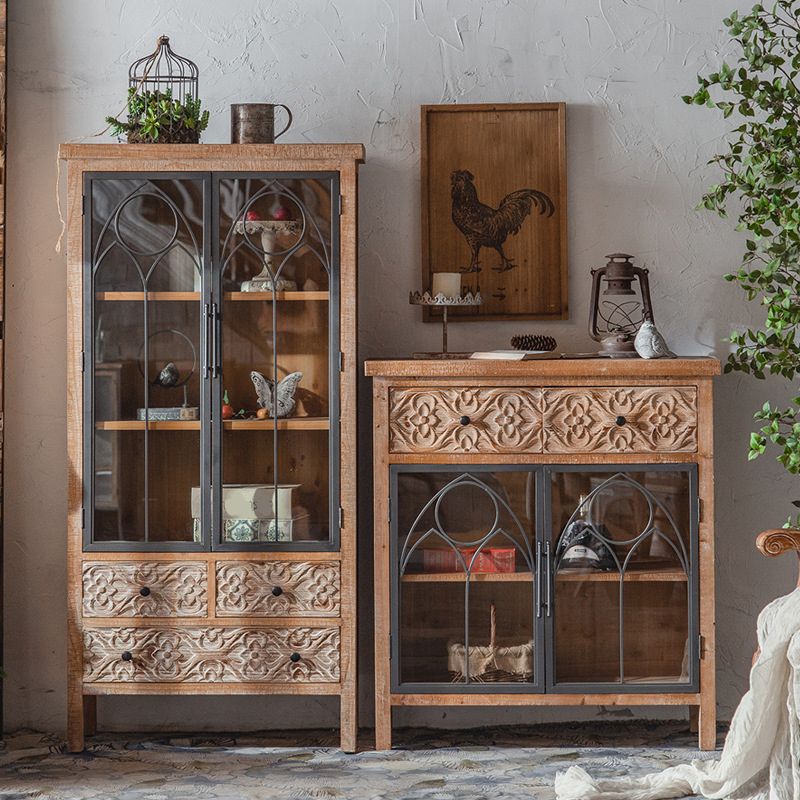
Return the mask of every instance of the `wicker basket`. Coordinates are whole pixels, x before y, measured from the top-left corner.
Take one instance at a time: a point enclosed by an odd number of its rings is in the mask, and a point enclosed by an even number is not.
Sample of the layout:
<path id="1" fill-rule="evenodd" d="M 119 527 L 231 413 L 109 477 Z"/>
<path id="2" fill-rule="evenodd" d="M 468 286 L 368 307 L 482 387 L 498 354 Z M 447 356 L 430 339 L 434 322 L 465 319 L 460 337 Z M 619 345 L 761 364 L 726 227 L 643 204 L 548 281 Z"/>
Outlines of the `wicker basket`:
<path id="1" fill-rule="evenodd" d="M 488 646 L 470 646 L 468 658 L 466 646 L 460 642 L 448 645 L 448 669 L 454 682 L 463 682 L 468 669 L 469 680 L 476 683 L 501 682 L 519 682 L 528 681 L 532 678 L 534 670 L 533 651 L 533 642 L 512 646 L 498 647 L 496 643 L 496 610 L 493 603 L 490 609 L 490 640 Z"/>

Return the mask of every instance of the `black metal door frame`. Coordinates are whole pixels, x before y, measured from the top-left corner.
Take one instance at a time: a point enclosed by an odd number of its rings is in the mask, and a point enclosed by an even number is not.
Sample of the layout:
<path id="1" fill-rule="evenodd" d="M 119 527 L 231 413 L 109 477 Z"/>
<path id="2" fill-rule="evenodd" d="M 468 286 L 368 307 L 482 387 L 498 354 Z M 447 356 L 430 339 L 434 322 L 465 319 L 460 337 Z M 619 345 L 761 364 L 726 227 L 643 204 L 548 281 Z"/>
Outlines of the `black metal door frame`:
<path id="1" fill-rule="evenodd" d="M 516 464 L 394 464 L 390 466 L 390 503 L 391 623 L 390 627 L 391 691 L 395 693 L 431 693 L 454 694 L 466 693 L 505 694 L 536 694 L 545 692 L 544 667 L 544 609 L 542 605 L 541 558 L 538 535 L 543 523 L 541 496 L 543 488 L 541 467 L 536 465 Z M 521 472 L 533 474 L 535 482 L 535 515 L 531 539 L 535 564 L 533 579 L 531 616 L 534 647 L 534 676 L 530 682 L 472 683 L 468 681 L 458 683 L 416 682 L 402 682 L 400 674 L 401 645 L 400 632 L 401 604 L 402 600 L 398 543 L 400 538 L 398 530 L 398 476 L 410 472 L 437 473 L 449 472 L 456 476 L 460 474 L 508 472 Z M 469 608 L 465 606 L 465 629 L 469 627 Z"/>
<path id="2" fill-rule="evenodd" d="M 581 464 L 559 465 L 495 464 L 393 464 L 389 466 L 390 598 L 390 624 L 391 692 L 396 693 L 434 693 L 447 694 L 482 693 L 623 694 L 696 693 L 699 689 L 699 560 L 698 468 L 696 463 L 646 464 Z M 689 501 L 688 646 L 689 681 L 674 684 L 604 682 L 560 683 L 555 681 L 555 594 L 552 507 L 552 474 L 559 472 L 631 473 L 639 471 L 667 471 L 687 473 L 689 481 Z M 536 475 L 535 544 L 536 565 L 534 592 L 534 680 L 526 683 L 472 683 L 402 682 L 400 674 L 401 642 L 400 620 L 402 599 L 399 553 L 398 475 L 408 472 L 465 474 L 508 471 L 531 472 Z"/>
<path id="3" fill-rule="evenodd" d="M 209 506 L 204 500 L 202 507 L 201 530 L 204 536 L 200 542 L 162 542 L 117 540 L 105 542 L 93 541 L 95 475 L 94 468 L 95 404 L 94 399 L 95 327 L 95 300 L 94 257 L 92 249 L 93 201 L 93 181 L 120 180 L 165 181 L 171 180 L 200 181 L 203 192 L 203 230 L 201 282 L 201 299 L 210 292 L 211 242 L 208 232 L 211 220 L 210 173 L 170 171 L 158 172 L 83 172 L 83 332 L 82 355 L 83 383 L 83 546 L 84 552 L 195 552 L 208 550 Z M 200 360 L 203 373 L 200 395 L 200 470 L 199 479 L 202 485 L 210 479 L 210 439 L 208 435 L 210 388 L 209 381 L 205 379 L 208 348 L 201 312 L 200 346 Z M 145 315 L 147 311 L 147 297 L 145 292 L 143 300 Z M 142 335 L 147 335 L 146 325 Z M 144 430 L 145 438 L 150 431 Z"/>
<path id="4" fill-rule="evenodd" d="M 212 489 L 211 512 L 212 528 L 211 549 L 216 551 L 259 552 L 263 551 L 330 552 L 339 550 L 340 526 L 340 376 L 339 365 L 340 339 L 340 175 L 338 171 L 296 172 L 243 171 L 231 172 L 212 172 L 212 226 L 211 233 L 213 260 L 212 287 L 212 305 L 215 309 L 214 319 L 216 363 L 211 382 L 212 440 Z M 237 179 L 262 181 L 307 179 L 330 182 L 331 255 L 330 260 L 328 316 L 329 421 L 328 442 L 329 518 L 329 539 L 324 541 L 309 540 L 288 542 L 223 542 L 222 537 L 222 485 L 223 429 L 221 417 L 224 371 L 223 349 L 224 345 L 222 320 L 223 316 L 222 259 L 219 224 L 220 217 L 219 198 L 220 181 Z M 275 419 L 274 442 L 278 442 L 278 425 Z M 277 464 L 274 464 L 274 473 L 277 478 Z M 277 330 L 273 330 L 273 337 L 277 335 Z"/>
<path id="5" fill-rule="evenodd" d="M 121 172 L 84 172 L 83 177 L 84 214 L 83 221 L 83 366 L 83 548 L 85 552 L 192 552 L 213 550 L 228 551 L 335 551 L 339 549 L 340 519 L 340 255 L 340 174 L 336 171 L 304 172 Z M 219 233 L 219 181 L 236 178 L 257 180 L 282 179 L 302 179 L 330 181 L 331 228 L 328 323 L 329 402 L 328 460 L 329 488 L 329 539 L 325 541 L 304 541 L 281 543 L 259 542 L 223 542 L 221 509 L 222 491 L 222 440 L 221 407 L 223 373 L 222 346 L 222 284 Z M 200 359 L 202 374 L 200 400 L 201 486 L 211 487 L 211 492 L 203 492 L 201 518 L 202 541 L 180 542 L 93 541 L 94 505 L 94 328 L 95 324 L 92 231 L 93 214 L 92 191 L 93 180 L 193 180 L 203 182 L 203 263 L 201 273 L 201 302 Z"/>
<path id="6" fill-rule="evenodd" d="M 546 547 L 554 548 L 556 539 L 554 535 L 552 509 L 552 487 L 551 476 L 556 473 L 571 472 L 601 473 L 664 472 L 682 472 L 687 474 L 689 479 L 689 571 L 687 576 L 688 604 L 688 647 L 689 681 L 669 684 L 640 682 L 635 683 L 613 682 L 557 682 L 555 662 L 556 644 L 555 616 L 558 612 L 555 601 L 555 560 L 550 564 L 548 611 L 546 619 L 547 661 L 546 677 L 548 693 L 568 694 L 573 693 L 618 693 L 622 694 L 695 693 L 699 690 L 699 640 L 698 563 L 697 464 L 654 464 L 590 464 L 548 465 L 544 471 L 544 525 L 541 531 Z"/>

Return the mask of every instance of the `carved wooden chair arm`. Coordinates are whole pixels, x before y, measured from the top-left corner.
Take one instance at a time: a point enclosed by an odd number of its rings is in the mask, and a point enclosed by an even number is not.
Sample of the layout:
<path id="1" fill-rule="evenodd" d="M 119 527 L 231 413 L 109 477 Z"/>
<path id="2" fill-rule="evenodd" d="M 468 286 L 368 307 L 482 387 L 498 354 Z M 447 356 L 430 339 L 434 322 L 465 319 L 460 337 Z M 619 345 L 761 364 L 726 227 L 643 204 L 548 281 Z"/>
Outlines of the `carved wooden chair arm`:
<path id="1" fill-rule="evenodd" d="M 778 556 L 790 551 L 797 551 L 800 558 L 800 530 L 782 529 L 770 529 L 759 534 L 756 541 L 756 545 L 760 552 L 768 556 Z"/>
<path id="2" fill-rule="evenodd" d="M 773 557 L 781 555 L 786 552 L 795 551 L 800 559 L 800 530 L 784 529 L 770 529 L 759 534 L 756 541 L 756 545 L 762 554 Z M 800 587 L 800 573 L 799 571 L 797 586 Z"/>

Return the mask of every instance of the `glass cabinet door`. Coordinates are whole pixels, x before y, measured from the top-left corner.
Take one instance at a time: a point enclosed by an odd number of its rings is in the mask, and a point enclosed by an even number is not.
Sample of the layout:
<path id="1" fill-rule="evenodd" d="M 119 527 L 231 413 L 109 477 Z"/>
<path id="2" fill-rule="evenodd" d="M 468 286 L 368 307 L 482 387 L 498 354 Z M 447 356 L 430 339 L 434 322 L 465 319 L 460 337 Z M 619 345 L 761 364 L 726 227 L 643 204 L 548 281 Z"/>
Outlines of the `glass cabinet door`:
<path id="1" fill-rule="evenodd" d="M 215 317 L 214 390 L 215 442 L 219 444 L 219 475 L 214 488 L 215 547 L 239 549 L 334 549 L 338 537 L 338 174 L 231 174 L 214 176 L 218 249 L 214 294 L 221 300 Z"/>
<path id="2" fill-rule="evenodd" d="M 200 549 L 208 516 L 198 491 L 206 479 L 203 421 L 208 403 L 208 391 L 202 368 L 204 357 L 203 277 L 206 259 L 204 228 L 208 182 L 203 176 L 138 176 L 130 173 L 112 176 L 93 174 L 86 177 L 84 311 L 84 346 L 85 526 L 87 547 L 99 549 Z"/>
<path id="3" fill-rule="evenodd" d="M 391 466 L 391 509 L 393 672 L 393 686 L 409 691 L 464 691 L 468 685 L 474 691 L 539 691 L 541 686 L 543 657 L 539 647 L 542 612 L 540 589 L 535 579 L 537 568 L 537 470 L 528 468 L 433 466 Z"/>
<path id="4" fill-rule="evenodd" d="M 548 469 L 550 536 L 546 546 L 553 591 L 547 617 L 550 637 L 549 683 L 561 691 L 613 685 L 614 691 L 641 691 L 648 685 L 657 690 L 687 691 L 697 684 L 696 467 L 650 465 L 630 468 L 570 467 Z"/>

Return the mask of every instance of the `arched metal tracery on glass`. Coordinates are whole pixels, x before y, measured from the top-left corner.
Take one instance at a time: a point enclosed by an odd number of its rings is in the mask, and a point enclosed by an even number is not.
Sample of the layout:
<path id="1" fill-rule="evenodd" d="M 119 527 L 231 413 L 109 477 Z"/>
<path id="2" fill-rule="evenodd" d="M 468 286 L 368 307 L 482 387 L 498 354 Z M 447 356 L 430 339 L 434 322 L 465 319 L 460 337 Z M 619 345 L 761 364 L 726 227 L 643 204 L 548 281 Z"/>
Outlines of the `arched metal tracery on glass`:
<path id="1" fill-rule="evenodd" d="M 202 179 L 144 179 L 119 177 L 90 181 L 90 301 L 86 310 L 86 334 L 92 345 L 93 370 L 88 388 L 93 428 L 97 417 L 100 429 L 105 424 L 112 426 L 112 431 L 96 430 L 90 448 L 90 474 L 95 473 L 95 463 L 120 445 L 116 439 L 124 430 L 137 431 L 134 421 L 100 419 L 95 413 L 95 401 L 109 413 L 108 397 L 98 396 L 97 379 L 107 394 L 109 376 L 114 376 L 117 416 L 138 417 L 143 424 L 141 451 L 141 513 L 130 502 L 127 513 L 117 508 L 117 537 L 142 536 L 145 543 L 151 541 L 151 460 L 152 392 L 158 392 L 160 404 L 185 405 L 191 389 L 192 403 L 198 411 L 201 404 L 200 376 L 195 374 L 196 355 L 203 343 L 197 301 L 203 286 L 204 258 L 204 198 Z M 187 364 L 168 350 L 178 363 L 174 382 L 153 380 L 168 363 L 168 356 L 159 363 L 160 352 L 153 353 L 153 338 L 170 332 L 189 345 L 181 349 L 193 354 Z M 152 297 L 163 297 L 184 291 L 183 302 L 162 303 Z M 86 483 L 93 496 L 87 506 L 96 513 L 103 503 L 96 502 L 92 482 Z M 176 534 L 191 541 L 190 523 Z M 157 352 L 165 349 L 163 336 L 157 340 Z M 180 398 L 168 388 L 171 384 L 179 388 Z M 126 464 L 127 471 L 138 472 L 135 464 Z M 198 452 L 196 483 L 201 469 Z M 128 528 L 141 528 L 141 532 L 124 532 Z M 140 386 L 139 392 L 132 391 L 136 380 Z M 111 476 L 117 483 L 122 476 Z"/>
<path id="2" fill-rule="evenodd" d="M 625 654 L 626 606 L 626 577 L 635 577 L 642 565 L 637 558 L 642 551 L 656 540 L 667 547 L 670 580 L 675 580 L 674 569 L 683 575 L 678 582 L 686 588 L 686 642 L 680 681 L 689 681 L 686 666 L 688 660 L 691 607 L 689 600 L 691 573 L 691 560 L 685 536 L 672 511 L 656 494 L 630 474 L 619 472 L 604 479 L 579 501 L 561 530 L 555 543 L 555 557 L 553 567 L 553 578 L 557 586 L 560 578 L 563 587 L 571 576 L 578 584 L 581 571 L 591 576 L 593 569 L 603 569 L 617 574 L 618 609 L 617 615 L 619 682 L 626 683 Z M 621 536 L 613 535 L 606 524 L 609 511 L 605 504 L 624 502 L 629 505 L 628 515 L 631 520 L 636 518 L 635 501 L 645 502 L 646 514 L 638 532 Z M 569 556 L 576 525 L 580 526 L 580 540 L 592 553 L 593 564 L 576 573 L 570 565 Z M 580 608 L 569 608 L 566 601 L 554 601 L 555 612 L 567 615 L 580 615 Z"/>
<path id="3" fill-rule="evenodd" d="M 272 413 L 265 422 L 271 433 L 271 442 L 257 441 L 256 431 L 248 441 L 238 432 L 236 442 L 252 450 L 267 448 L 271 451 L 269 471 L 247 476 L 224 455 L 229 431 L 223 432 L 221 451 L 223 483 L 255 482 L 272 484 L 276 499 L 276 521 L 288 516 L 294 525 L 294 505 L 307 512 L 309 530 L 299 536 L 333 543 L 336 531 L 334 500 L 338 490 L 338 425 L 326 423 L 338 419 L 338 371 L 331 355 L 338 351 L 338 275 L 337 180 L 330 174 L 296 176 L 284 174 L 279 177 L 222 175 L 218 181 L 219 223 L 219 268 L 217 291 L 224 298 L 221 327 L 223 373 L 214 392 L 219 396 L 227 390 L 234 408 L 253 406 L 254 390 L 249 377 L 252 370 L 264 376 L 275 394 L 282 380 L 301 372 L 296 392 L 299 414 L 320 420 L 316 433 L 312 423 L 302 432 Z M 303 436 L 327 466 L 328 474 L 311 474 L 308 459 L 302 464 L 292 460 L 293 443 Z M 295 485 L 290 507 L 282 508 L 286 494 L 277 489 Z M 240 302 L 247 297 L 261 302 Z"/>
<path id="4" fill-rule="evenodd" d="M 525 474 L 528 527 L 518 518 L 501 483 L 492 480 L 493 476 L 476 473 L 463 473 L 446 482 L 426 501 L 399 542 L 397 567 L 401 586 L 404 576 L 416 574 L 414 559 L 427 547 L 440 542 L 451 551 L 458 569 L 464 575 L 463 602 L 463 645 L 457 645 L 464 654 L 465 667 L 460 675 L 452 679 L 468 684 L 482 680 L 471 675 L 471 655 L 478 647 L 473 643 L 470 595 L 475 573 L 475 567 L 488 547 L 502 541 L 511 546 L 521 559 L 522 574 L 528 576 L 531 584 L 537 567 L 532 541 L 530 524 L 534 517 L 535 473 Z M 457 490 L 468 491 L 473 502 L 480 497 L 488 503 L 488 524 L 477 532 L 456 534 L 450 530 L 442 506 Z M 532 607 L 529 611 L 530 629 L 522 647 L 532 650 L 534 637 L 534 615 Z M 537 605 L 541 602 L 537 592 L 536 599 Z M 524 678 L 533 678 L 532 672 Z M 534 661 L 530 655 L 525 660 Z M 489 613 L 489 608 L 480 612 Z"/>

